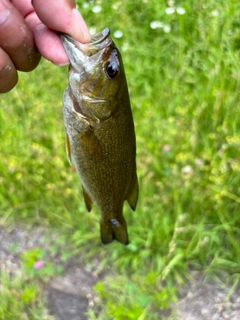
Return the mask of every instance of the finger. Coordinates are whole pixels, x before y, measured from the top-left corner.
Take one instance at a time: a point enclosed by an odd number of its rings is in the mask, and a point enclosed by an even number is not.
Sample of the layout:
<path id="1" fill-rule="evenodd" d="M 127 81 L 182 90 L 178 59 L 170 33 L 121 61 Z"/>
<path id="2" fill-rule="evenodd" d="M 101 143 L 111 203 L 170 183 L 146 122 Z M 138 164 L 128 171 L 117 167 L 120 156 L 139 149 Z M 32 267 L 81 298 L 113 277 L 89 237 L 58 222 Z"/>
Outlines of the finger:
<path id="1" fill-rule="evenodd" d="M 38 64 L 40 59 L 40 55 L 37 50 L 34 44 L 33 34 L 20 13 L 11 3 L 6 0 L 0 0 L 0 46 L 9 56 L 17 69 L 23 71 L 30 71 L 34 69 Z"/>
<path id="2" fill-rule="evenodd" d="M 18 75 L 14 65 L 11 60 L 10 58 L 5 51 L 0 48 L 0 93 L 5 93 L 9 91 L 17 84 L 18 80 Z"/>
<path id="3" fill-rule="evenodd" d="M 34 11 L 34 9 L 31 3 L 31 0 L 11 0 L 11 2 L 18 10 L 24 18 L 29 14 Z"/>
<path id="4" fill-rule="evenodd" d="M 59 35 L 55 32 L 46 27 L 39 19 L 35 12 L 34 12 L 27 16 L 26 21 L 32 30 L 33 31 L 36 45 L 39 51 L 43 57 L 57 65 L 64 65 L 69 64 L 69 60 L 64 49 L 61 41 Z"/>
<path id="5" fill-rule="evenodd" d="M 18 9 L 25 19 L 28 25 L 34 34 L 35 43 L 41 55 L 48 60 L 52 61 L 55 65 L 64 65 L 69 64 L 69 60 L 62 45 L 60 38 L 56 33 L 45 26 L 40 20 L 34 11 L 34 9 L 31 4 L 31 0 L 12 0 L 12 2 Z"/>
<path id="6" fill-rule="evenodd" d="M 86 25 L 83 19 L 78 11 L 77 12 L 75 1 L 73 0 L 60 0 L 56 1 L 36 0 L 32 0 L 32 3 L 35 10 L 40 19 L 48 28 L 64 33 L 68 34 L 80 42 L 85 43 L 90 42 L 90 36 Z"/>

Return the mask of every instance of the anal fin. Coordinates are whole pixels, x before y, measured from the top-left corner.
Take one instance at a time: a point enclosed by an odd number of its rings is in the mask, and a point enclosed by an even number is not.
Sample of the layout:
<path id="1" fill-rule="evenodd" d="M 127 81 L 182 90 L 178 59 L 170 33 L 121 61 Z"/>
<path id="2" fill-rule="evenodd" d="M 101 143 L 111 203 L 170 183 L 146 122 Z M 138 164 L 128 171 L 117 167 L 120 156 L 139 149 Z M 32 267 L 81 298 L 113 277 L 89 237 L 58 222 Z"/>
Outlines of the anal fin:
<path id="1" fill-rule="evenodd" d="M 132 186 L 126 198 L 127 202 L 128 202 L 132 209 L 133 210 L 137 209 L 136 208 L 137 203 L 138 199 L 138 191 L 139 193 L 138 181 L 136 171 L 135 173 L 132 182 L 131 186 Z"/>

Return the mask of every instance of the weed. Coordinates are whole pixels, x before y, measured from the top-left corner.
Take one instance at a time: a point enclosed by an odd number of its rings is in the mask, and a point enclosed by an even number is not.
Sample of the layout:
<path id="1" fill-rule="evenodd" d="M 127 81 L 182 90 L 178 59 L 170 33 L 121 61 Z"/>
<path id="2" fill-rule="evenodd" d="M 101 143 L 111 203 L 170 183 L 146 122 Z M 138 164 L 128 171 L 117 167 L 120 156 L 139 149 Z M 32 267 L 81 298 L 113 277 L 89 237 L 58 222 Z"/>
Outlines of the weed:
<path id="1" fill-rule="evenodd" d="M 44 301 L 41 294 L 41 290 L 37 284 L 28 281 L 25 276 L 21 271 L 17 275 L 11 276 L 5 272 L 0 272 L 0 294 L 1 298 L 0 311 L 0 320 L 10 320 L 14 319 L 25 320 L 29 319 L 38 320 L 54 320 L 54 318 L 48 314 L 46 307 L 44 305 Z"/>

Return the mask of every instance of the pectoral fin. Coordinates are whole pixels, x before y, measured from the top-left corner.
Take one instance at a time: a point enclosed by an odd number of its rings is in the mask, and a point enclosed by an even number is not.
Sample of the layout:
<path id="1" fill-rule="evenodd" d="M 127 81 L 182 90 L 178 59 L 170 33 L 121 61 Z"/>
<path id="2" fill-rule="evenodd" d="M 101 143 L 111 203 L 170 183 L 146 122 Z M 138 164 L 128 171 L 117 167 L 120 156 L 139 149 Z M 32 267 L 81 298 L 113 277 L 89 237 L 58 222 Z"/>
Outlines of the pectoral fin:
<path id="1" fill-rule="evenodd" d="M 131 206 L 132 210 L 135 210 L 137 204 L 138 198 L 138 192 L 139 188 L 138 187 L 138 182 L 137 175 L 135 172 L 132 183 L 132 187 L 129 192 L 126 199 L 130 206 Z"/>
<path id="2" fill-rule="evenodd" d="M 82 147 L 88 156 L 93 160 L 99 160 L 101 156 L 101 147 L 99 142 L 92 129 L 90 127 L 88 130 L 83 133 L 85 134 L 80 134 L 79 136 L 81 143 Z"/>
<path id="3" fill-rule="evenodd" d="M 89 212 L 91 211 L 93 202 L 91 198 L 87 192 L 84 188 L 82 185 L 82 187 L 84 200 L 86 207 Z"/>
<path id="4" fill-rule="evenodd" d="M 65 133 L 65 145 L 67 157 L 70 164 L 71 165 L 72 165 L 71 160 L 71 150 L 69 138 L 67 133 Z"/>

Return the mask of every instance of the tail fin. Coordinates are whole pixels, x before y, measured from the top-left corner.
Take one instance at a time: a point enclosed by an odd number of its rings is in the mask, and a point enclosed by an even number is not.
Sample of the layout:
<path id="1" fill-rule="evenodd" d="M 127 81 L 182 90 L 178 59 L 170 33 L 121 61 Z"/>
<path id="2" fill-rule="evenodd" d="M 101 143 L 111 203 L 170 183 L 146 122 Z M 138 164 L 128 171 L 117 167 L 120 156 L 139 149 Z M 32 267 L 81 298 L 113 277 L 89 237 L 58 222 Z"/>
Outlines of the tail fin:
<path id="1" fill-rule="evenodd" d="M 108 220 L 104 220 L 102 219 L 100 220 L 101 234 L 101 239 L 103 243 L 104 244 L 108 244 L 112 242 L 114 240 L 116 240 L 120 242 L 125 245 L 129 243 L 128 239 L 127 226 L 125 221 L 123 217 L 122 217 L 120 221 L 116 219 L 112 218 Z"/>

